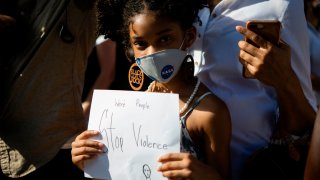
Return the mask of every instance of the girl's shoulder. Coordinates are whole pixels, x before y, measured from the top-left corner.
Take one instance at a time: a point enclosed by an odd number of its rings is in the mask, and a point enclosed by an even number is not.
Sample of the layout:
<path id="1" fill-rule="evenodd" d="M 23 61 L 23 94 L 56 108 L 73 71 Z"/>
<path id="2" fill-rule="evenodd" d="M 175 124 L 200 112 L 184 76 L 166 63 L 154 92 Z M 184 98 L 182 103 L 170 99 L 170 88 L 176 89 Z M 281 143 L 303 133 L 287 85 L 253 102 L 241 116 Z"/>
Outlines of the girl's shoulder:
<path id="1" fill-rule="evenodd" d="M 212 92 L 207 88 L 205 87 L 201 87 L 203 88 L 199 89 L 199 92 L 196 98 L 195 99 L 200 101 L 197 106 L 196 109 L 202 111 L 209 113 L 211 112 L 213 114 L 222 114 L 226 113 L 229 114 L 229 111 L 227 106 L 225 102 L 220 98 Z"/>
<path id="2" fill-rule="evenodd" d="M 212 93 L 210 93 L 203 98 L 200 102 L 193 110 L 193 111 L 187 119 L 186 123 L 188 131 L 193 138 L 200 140 L 204 137 L 208 137 L 211 141 L 226 141 L 230 138 L 231 134 L 231 120 L 230 116 L 229 111 L 226 105 L 222 100 Z M 195 98 L 197 99 L 200 97 L 198 96 Z M 220 135 L 223 134 L 223 136 Z"/>
<path id="3" fill-rule="evenodd" d="M 231 120 L 229 110 L 226 104 L 217 96 L 211 92 L 209 91 L 199 91 L 199 95 L 195 98 L 195 101 L 200 100 L 197 105 L 194 109 L 191 115 L 192 120 L 195 126 L 198 126 L 198 128 L 204 128 L 208 127 L 213 128 L 218 128 L 224 126 L 230 126 L 231 122 Z"/>

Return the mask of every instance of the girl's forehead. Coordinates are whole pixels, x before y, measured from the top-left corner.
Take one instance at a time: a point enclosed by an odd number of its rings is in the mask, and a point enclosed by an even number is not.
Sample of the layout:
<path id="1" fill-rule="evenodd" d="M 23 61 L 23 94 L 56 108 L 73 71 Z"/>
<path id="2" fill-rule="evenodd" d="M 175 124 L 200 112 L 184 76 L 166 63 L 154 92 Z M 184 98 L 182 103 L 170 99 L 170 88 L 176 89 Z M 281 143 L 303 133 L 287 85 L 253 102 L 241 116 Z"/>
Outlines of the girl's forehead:
<path id="1" fill-rule="evenodd" d="M 177 27 L 180 24 L 167 18 L 158 16 L 153 13 L 141 13 L 143 14 L 138 14 L 136 15 L 132 18 L 130 28 L 135 29 L 139 29 L 147 31 L 148 30 L 153 30 L 165 28 L 169 26 Z"/>
<path id="2" fill-rule="evenodd" d="M 150 11 L 145 11 L 143 12 L 135 15 L 131 18 L 131 22 L 134 24 L 139 24 L 152 23 L 159 22 L 163 21 L 164 18 L 160 16 L 155 14 L 154 12 Z"/>

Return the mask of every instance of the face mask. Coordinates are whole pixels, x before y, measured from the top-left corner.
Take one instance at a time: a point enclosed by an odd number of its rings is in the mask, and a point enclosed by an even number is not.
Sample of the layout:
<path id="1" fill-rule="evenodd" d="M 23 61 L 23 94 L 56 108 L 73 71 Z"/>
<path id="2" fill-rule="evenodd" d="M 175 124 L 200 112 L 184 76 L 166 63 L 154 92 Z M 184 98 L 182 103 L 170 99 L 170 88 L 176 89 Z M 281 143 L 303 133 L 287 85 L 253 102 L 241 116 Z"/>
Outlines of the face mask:
<path id="1" fill-rule="evenodd" d="M 178 72 L 181 66 L 187 55 L 187 52 L 182 50 L 181 49 L 184 43 L 184 38 L 183 40 L 179 48 L 180 49 L 166 49 L 149 55 L 138 58 L 136 58 L 136 62 L 139 67 L 148 77 L 161 83 L 166 83 L 170 81 Z"/>
<path id="2" fill-rule="evenodd" d="M 144 73 L 153 80 L 155 80 L 162 83 L 166 83 L 170 81 L 178 72 L 180 68 L 182 63 L 187 55 L 187 52 L 179 49 L 166 49 L 152 54 L 138 58 L 136 58 L 136 62 L 137 64 Z"/>

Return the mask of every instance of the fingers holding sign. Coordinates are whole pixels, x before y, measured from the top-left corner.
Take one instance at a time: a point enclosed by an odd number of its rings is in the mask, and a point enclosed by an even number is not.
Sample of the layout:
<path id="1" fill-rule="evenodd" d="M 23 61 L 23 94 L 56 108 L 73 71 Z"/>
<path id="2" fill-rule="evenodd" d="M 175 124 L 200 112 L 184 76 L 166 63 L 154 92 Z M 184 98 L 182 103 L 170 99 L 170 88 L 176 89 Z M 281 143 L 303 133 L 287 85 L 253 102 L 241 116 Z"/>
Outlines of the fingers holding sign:
<path id="1" fill-rule="evenodd" d="M 90 138 L 96 136 L 100 134 L 99 131 L 90 130 L 86 130 L 76 137 L 75 141 L 73 142 L 72 143 L 72 151 L 71 149 L 72 159 L 73 163 L 83 170 L 84 168 L 84 161 L 88 159 L 91 159 L 97 156 L 98 154 L 103 153 L 103 149 L 104 147 L 103 143 L 89 139 Z"/>
<path id="2" fill-rule="evenodd" d="M 162 164 L 161 165 L 158 169 L 158 171 L 162 173 L 163 176 L 171 180 L 176 180 L 185 179 L 189 180 L 194 179 L 222 179 L 218 172 L 214 169 L 209 166 L 202 163 L 189 153 L 169 153 L 160 157 L 158 161 Z"/>

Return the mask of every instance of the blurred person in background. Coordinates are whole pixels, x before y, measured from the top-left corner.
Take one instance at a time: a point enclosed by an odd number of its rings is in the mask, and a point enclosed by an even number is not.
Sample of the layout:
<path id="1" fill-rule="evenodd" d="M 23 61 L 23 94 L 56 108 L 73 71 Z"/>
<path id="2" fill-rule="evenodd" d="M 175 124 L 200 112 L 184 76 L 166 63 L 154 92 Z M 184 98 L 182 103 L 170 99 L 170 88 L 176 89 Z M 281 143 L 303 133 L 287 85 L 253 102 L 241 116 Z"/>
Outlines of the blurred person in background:
<path id="1" fill-rule="evenodd" d="M 198 37 L 190 50 L 194 56 L 195 64 L 195 74 L 207 87 L 227 104 L 231 115 L 232 125 L 231 153 L 232 179 L 236 180 L 245 179 L 243 174 L 245 162 L 253 153 L 269 144 L 274 131 L 278 127 L 282 129 L 287 136 L 295 135 L 300 137 L 309 132 L 313 125 L 316 112 L 316 102 L 312 88 L 310 77 L 310 65 L 308 43 L 307 26 L 303 10 L 303 1 L 297 0 L 218 0 L 203 0 L 204 5 L 198 14 L 202 23 L 197 23 Z M 245 28 L 247 20 L 279 20 L 282 24 L 280 37 L 282 41 L 277 45 L 269 42 Z M 247 69 L 254 78 L 244 78 L 242 74 L 243 67 Z M 244 41 L 244 37 L 251 40 L 260 47 L 257 47 Z"/>
<path id="2" fill-rule="evenodd" d="M 319 29 L 320 15 L 320 1 L 316 0 L 304 0 L 305 13 L 308 24 L 309 46 L 310 50 L 311 70 L 311 75 L 312 85 L 317 99 L 317 103 L 319 107 L 320 99 L 320 33 Z"/>
<path id="3" fill-rule="evenodd" d="M 1 58 L 1 87 L 0 100 L 1 104 L 0 115 L 0 161 L 1 165 L 0 180 L 13 178 L 22 179 L 82 179 L 84 174 L 72 164 L 69 140 L 73 141 L 72 137 L 87 128 L 87 122 L 84 118 L 81 103 L 81 97 L 83 88 L 85 71 L 89 54 L 93 48 L 96 37 L 96 9 L 95 0 L 65 0 L 53 1 L 45 0 L 41 1 L 31 0 L 11 1 L 12 16 L 15 21 L 15 33 L 9 38 L 12 43 L 5 58 Z"/>

